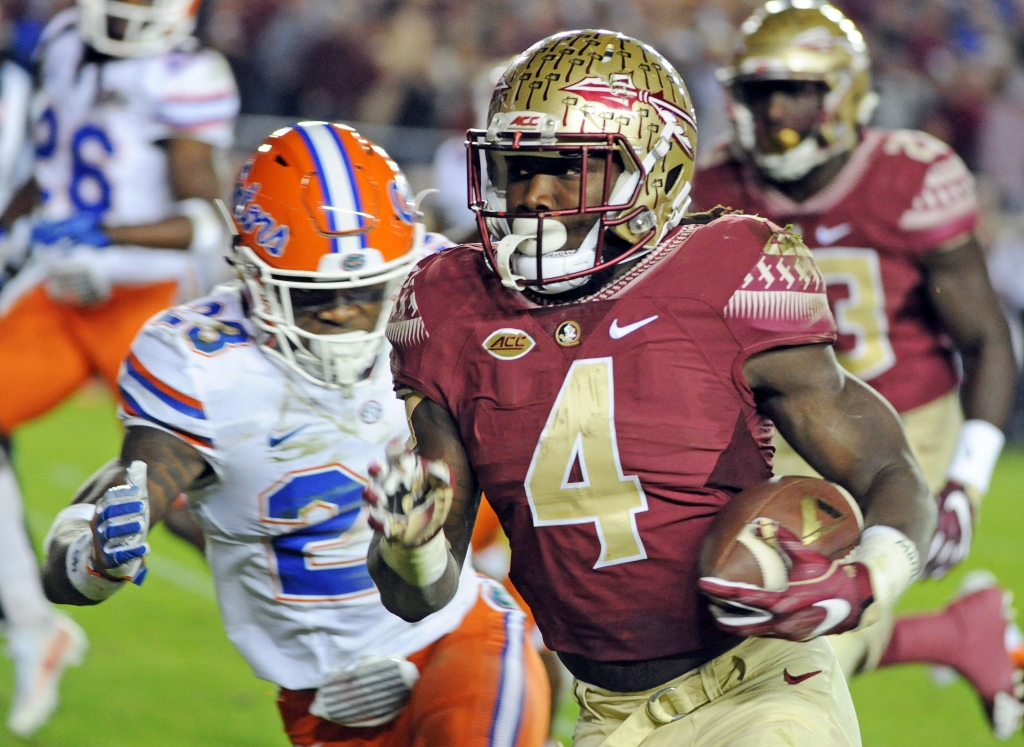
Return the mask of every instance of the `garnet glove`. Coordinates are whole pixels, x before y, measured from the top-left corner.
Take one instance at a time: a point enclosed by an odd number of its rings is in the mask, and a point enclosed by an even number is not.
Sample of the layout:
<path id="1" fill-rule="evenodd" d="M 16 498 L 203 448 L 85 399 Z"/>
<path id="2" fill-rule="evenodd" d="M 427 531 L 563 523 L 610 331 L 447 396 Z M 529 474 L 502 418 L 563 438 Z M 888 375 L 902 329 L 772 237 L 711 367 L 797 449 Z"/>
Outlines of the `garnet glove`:
<path id="1" fill-rule="evenodd" d="M 974 515 L 972 503 L 964 486 L 951 479 L 936 498 L 938 506 L 938 517 L 936 530 L 931 543 L 924 574 L 938 580 L 965 558 L 969 553 L 973 533 Z"/>
<path id="2" fill-rule="evenodd" d="M 777 527 L 778 546 L 790 568 L 788 589 L 781 591 L 767 591 L 758 587 L 711 577 L 700 578 L 699 587 L 711 600 L 711 610 L 720 628 L 738 635 L 774 637 L 803 642 L 822 635 L 844 632 L 856 628 L 864 612 L 874 599 L 869 569 L 861 562 L 841 563 L 805 546 L 795 534 L 782 527 Z"/>

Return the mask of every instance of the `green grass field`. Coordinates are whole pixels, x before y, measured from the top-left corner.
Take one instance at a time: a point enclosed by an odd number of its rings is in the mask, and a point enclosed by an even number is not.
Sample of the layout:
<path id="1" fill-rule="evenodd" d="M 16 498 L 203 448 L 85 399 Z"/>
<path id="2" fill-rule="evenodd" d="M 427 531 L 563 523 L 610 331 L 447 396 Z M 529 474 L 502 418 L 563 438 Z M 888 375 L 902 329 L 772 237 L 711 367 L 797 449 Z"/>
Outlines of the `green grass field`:
<path id="1" fill-rule="evenodd" d="M 90 635 L 92 649 L 84 666 L 65 675 L 61 706 L 50 722 L 28 744 L 50 747 L 287 747 L 274 704 L 275 687 L 255 678 L 228 641 L 221 626 L 208 571 L 199 554 L 158 527 L 152 537 L 151 573 L 143 588 L 130 587 L 102 606 L 70 610 Z M 92 388 L 17 434 L 15 458 L 34 539 L 39 543 L 53 517 L 90 473 L 116 453 L 120 433 L 109 397 Z M 866 747 L 969 747 L 1000 744 L 989 736 L 983 714 L 971 691 L 961 681 L 943 689 L 932 684 L 924 667 L 912 666 L 876 672 L 853 683 Z M 939 583 L 921 583 L 911 590 L 902 604 L 905 611 L 939 608 L 956 590 L 963 571 L 981 567 L 994 571 L 1007 587 L 1024 595 L 1024 554 L 1020 540 L 1024 513 L 1024 451 L 1006 453 L 999 465 L 968 566 Z M 0 703 L 5 711 L 10 699 L 12 676 L 9 662 L 0 656 Z M 568 735 L 574 714 L 567 705 L 558 719 Z M 26 744 L 0 730 L 0 745 Z M 1024 744 L 1024 736 L 1016 736 L 1010 743 Z"/>

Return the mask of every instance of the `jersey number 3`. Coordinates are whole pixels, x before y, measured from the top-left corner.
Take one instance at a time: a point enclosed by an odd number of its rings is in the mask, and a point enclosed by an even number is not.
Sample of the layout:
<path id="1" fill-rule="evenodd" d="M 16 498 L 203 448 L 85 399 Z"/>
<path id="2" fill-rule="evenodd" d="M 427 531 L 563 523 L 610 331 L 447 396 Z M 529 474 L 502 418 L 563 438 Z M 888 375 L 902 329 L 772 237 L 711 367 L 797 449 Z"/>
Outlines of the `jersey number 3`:
<path id="1" fill-rule="evenodd" d="M 890 340 L 878 254 L 873 249 L 837 247 L 813 250 L 814 258 L 825 280 L 839 335 L 836 345 L 836 357 L 844 368 L 864 380 L 869 380 L 892 367 L 896 359 Z"/>
<path id="2" fill-rule="evenodd" d="M 536 527 L 594 523 L 600 543 L 600 554 L 593 568 L 597 568 L 645 559 L 647 555 L 636 525 L 636 514 L 647 510 L 647 500 L 638 477 L 624 475 L 621 467 L 614 420 L 613 360 L 609 357 L 577 360 L 570 367 L 538 441 L 526 478 L 525 489 Z"/>

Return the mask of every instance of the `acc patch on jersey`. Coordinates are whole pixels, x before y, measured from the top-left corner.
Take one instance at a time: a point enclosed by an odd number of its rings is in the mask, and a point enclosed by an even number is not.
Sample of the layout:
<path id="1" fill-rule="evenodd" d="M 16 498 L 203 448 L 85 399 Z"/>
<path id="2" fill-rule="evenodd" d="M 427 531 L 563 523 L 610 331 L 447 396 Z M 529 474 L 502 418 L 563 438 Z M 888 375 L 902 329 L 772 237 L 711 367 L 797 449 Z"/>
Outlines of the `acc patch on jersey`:
<path id="1" fill-rule="evenodd" d="M 502 328 L 493 332 L 483 343 L 483 347 L 490 355 L 501 360 L 514 360 L 525 356 L 535 345 L 534 339 L 524 331 L 513 328 Z"/>

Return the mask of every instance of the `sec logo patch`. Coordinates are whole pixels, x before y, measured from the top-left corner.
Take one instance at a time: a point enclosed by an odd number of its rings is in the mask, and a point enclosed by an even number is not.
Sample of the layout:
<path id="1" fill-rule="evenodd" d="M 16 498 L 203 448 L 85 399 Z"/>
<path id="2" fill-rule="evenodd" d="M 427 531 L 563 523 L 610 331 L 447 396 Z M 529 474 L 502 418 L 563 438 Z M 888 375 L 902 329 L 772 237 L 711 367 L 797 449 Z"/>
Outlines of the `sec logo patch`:
<path id="1" fill-rule="evenodd" d="M 564 347 L 571 347 L 580 344 L 581 340 L 581 327 L 577 322 L 569 320 L 561 323 L 555 330 L 555 339 L 558 344 Z"/>
<path id="2" fill-rule="evenodd" d="M 483 343 L 483 348 L 493 357 L 503 360 L 513 360 L 523 357 L 535 346 L 535 341 L 531 336 L 522 330 L 511 328 L 504 328 L 494 331 Z"/>

